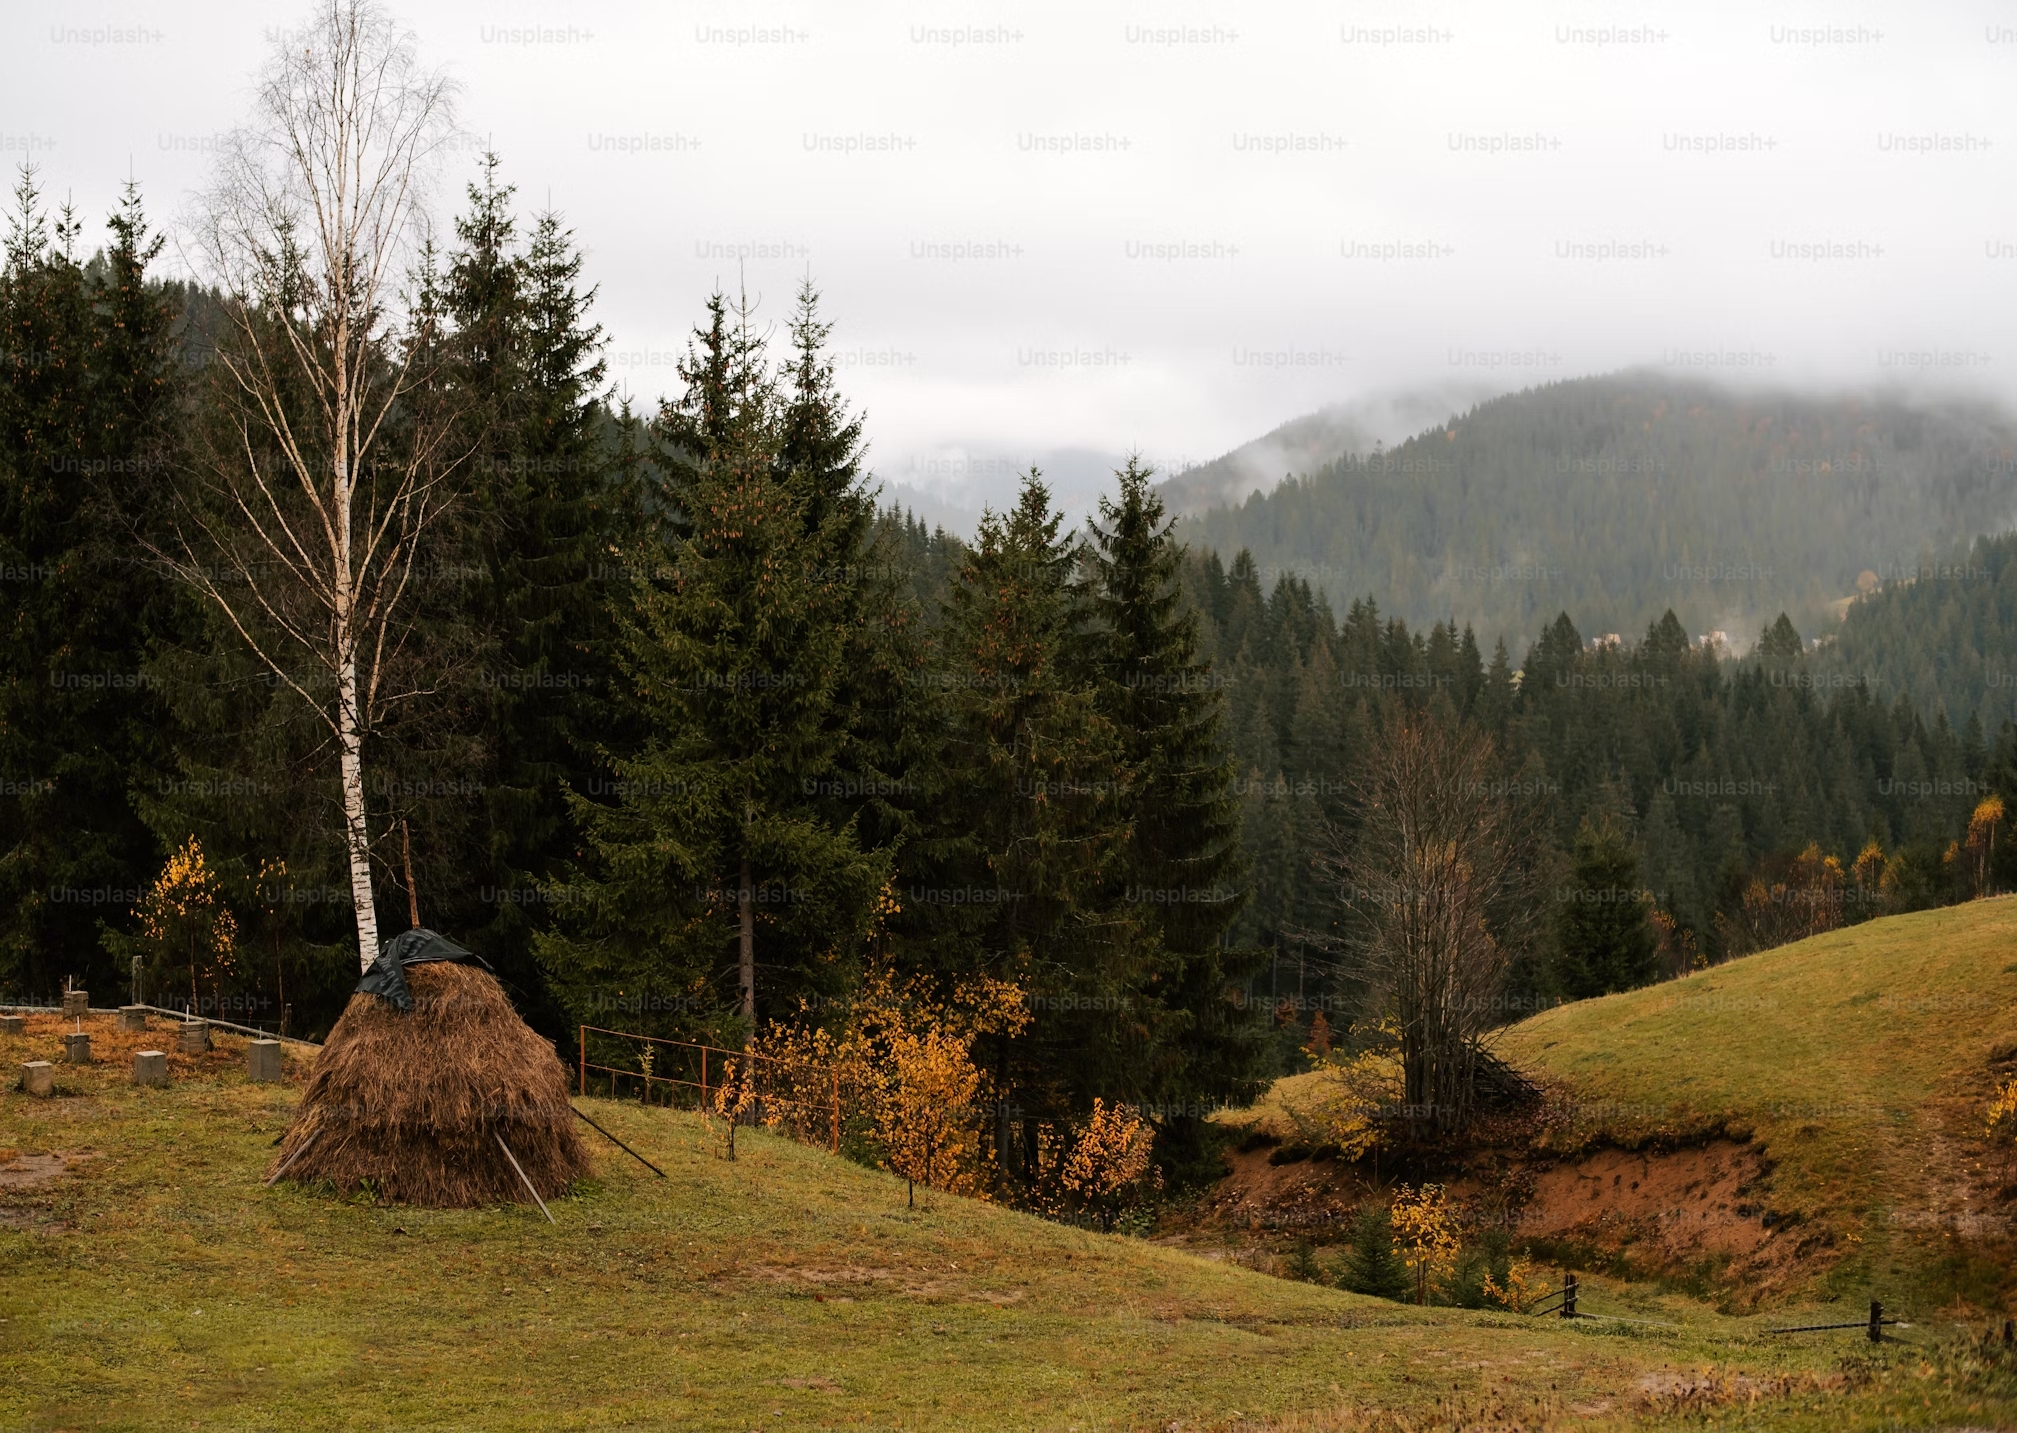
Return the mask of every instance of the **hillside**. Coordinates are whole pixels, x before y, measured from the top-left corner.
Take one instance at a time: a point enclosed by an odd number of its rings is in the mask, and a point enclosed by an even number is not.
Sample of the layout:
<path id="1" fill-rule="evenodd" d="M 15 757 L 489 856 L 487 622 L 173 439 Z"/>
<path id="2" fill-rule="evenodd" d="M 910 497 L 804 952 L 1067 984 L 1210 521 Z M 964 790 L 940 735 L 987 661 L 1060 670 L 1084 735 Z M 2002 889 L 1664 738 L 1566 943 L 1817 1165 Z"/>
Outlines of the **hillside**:
<path id="1" fill-rule="evenodd" d="M 1348 454 L 1273 489 L 1189 520 L 1186 538 L 1227 556 L 1249 548 L 1264 574 L 1286 569 L 1309 577 L 1337 602 L 1373 593 L 1388 612 L 1418 624 L 1451 616 L 1518 650 L 1558 611 L 1568 610 L 1585 632 L 1642 633 L 1671 606 L 1691 633 L 1726 629 L 1741 647 L 1783 608 L 1809 634 L 1831 625 L 1829 604 L 1856 590 L 1859 576 L 1896 577 L 2017 515 L 2017 435 L 2006 416 L 1982 409 L 1916 407 L 1902 401 L 1735 392 L 1695 381 L 1637 372 L 1556 383 L 1491 400 L 1378 454 Z"/>
<path id="2" fill-rule="evenodd" d="M 1828 1288 L 1914 1280 L 1993 1305 L 2012 1293 L 2017 1164 L 1982 1138 L 1981 1112 L 1996 1078 L 2017 1062 L 2017 899 L 2005 898 L 1864 923 L 1710 969 L 1682 980 L 1554 1009 L 1511 1028 L 1501 1053 L 1567 1092 L 1572 1136 L 1635 1143 L 1656 1132 L 1723 1127 L 1748 1138 L 1770 1164 L 1769 1205 L 1795 1224 Z"/>
<path id="3" fill-rule="evenodd" d="M 1492 395 L 1489 390 L 1453 387 L 1440 391 L 1425 391 L 1357 399 L 1293 419 L 1213 460 L 1182 469 L 1158 485 L 1168 510 L 1179 515 L 1199 515 L 1213 508 L 1238 505 L 1256 493 L 1271 492 L 1284 478 L 1311 473 L 1347 457 L 1364 457 L 1385 446 L 1402 441 Z"/>
<path id="4" fill-rule="evenodd" d="M 1951 552 L 1941 561 L 1849 601 L 1834 640 L 1819 652 L 1817 667 L 1839 683 L 1861 682 L 1892 700 L 1902 693 L 1927 713 L 1942 712 L 1958 731 L 1974 716 L 1992 736 L 2017 713 L 2017 560 L 2017 535 L 1978 538 L 1968 549 Z"/>
<path id="5" fill-rule="evenodd" d="M 1678 1414 L 1772 1415 L 1775 1429 L 1879 1428 L 1905 1405 L 1956 1421 L 2017 1412 L 2011 1393 L 1964 1356 L 1895 1347 L 1843 1367 L 1841 1339 L 1766 1339 L 1760 1321 L 1719 1317 L 1685 1300 L 1591 1281 L 1591 1303 L 1664 1321 L 1658 1328 L 1405 1308 L 930 1193 L 908 1208 L 902 1182 L 771 1136 L 747 1133 L 734 1164 L 697 1117 L 596 1100 L 594 1114 L 667 1170 L 664 1181 L 599 1142 L 597 1176 L 554 1204 L 555 1226 L 527 1207 L 454 1212 L 375 1207 L 259 1180 L 303 1074 L 283 1087 L 246 1084 L 235 1040 L 205 1058 L 172 1057 L 173 1088 L 139 1091 L 123 1079 L 128 1039 L 91 1023 L 103 1063 L 64 1071 L 53 1101 L 0 1092 L 0 1428 L 354 1428 L 825 1427 L 843 1424 L 938 1428 L 1389 1428 L 1366 1409 L 1409 1410 L 1411 1427 L 1631 1428 Z M 54 1053 L 59 1021 L 38 1016 L 26 1037 L 0 1037 L 5 1062 Z"/>
<path id="6" fill-rule="evenodd" d="M 1232 1175 L 1176 1232 L 1185 1247 L 1274 1248 L 1299 1239 L 1340 1241 L 1358 1204 L 1401 1179 L 1438 1178 L 1482 1221 L 1503 1220 L 1532 1253 L 1558 1263 L 1691 1289 L 1729 1308 L 1754 1308 L 1818 1298 L 1917 1309 L 1980 1310 L 2000 1320 L 2017 1308 L 2017 1150 L 1984 1139 L 1983 1110 L 1994 1084 L 2017 1070 L 2017 898 L 1871 921 L 1629 993 L 1560 1006 L 1507 1029 L 1496 1048 L 1549 1092 L 1544 1110 L 1490 1125 L 1473 1145 L 1350 1165 L 1298 1151 L 1294 1108 L 1307 1107 L 1315 1074 L 1281 1079 L 1254 1108 L 1219 1117 L 1254 1133 L 1231 1159 Z"/>

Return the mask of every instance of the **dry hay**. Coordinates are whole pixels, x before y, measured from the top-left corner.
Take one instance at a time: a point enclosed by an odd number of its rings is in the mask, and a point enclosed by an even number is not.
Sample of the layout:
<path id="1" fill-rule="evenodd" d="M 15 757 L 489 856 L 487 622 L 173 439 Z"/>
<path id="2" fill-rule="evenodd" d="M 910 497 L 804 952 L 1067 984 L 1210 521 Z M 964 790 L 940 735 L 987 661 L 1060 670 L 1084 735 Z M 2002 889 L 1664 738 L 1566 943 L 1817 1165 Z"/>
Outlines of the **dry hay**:
<path id="1" fill-rule="evenodd" d="M 268 1174 L 284 1169 L 290 1181 L 326 1180 L 345 1193 L 368 1188 L 380 1198 L 417 1205 L 451 1208 L 527 1200 L 526 1188 L 496 1143 L 500 1134 L 543 1198 L 555 1196 L 590 1169 L 570 1101 L 567 1072 L 551 1046 L 522 1022 L 493 976 L 472 965 L 438 961 L 405 967 L 415 1009 L 402 1013 L 376 995 L 354 994 L 315 1061 L 306 1090 Z"/>

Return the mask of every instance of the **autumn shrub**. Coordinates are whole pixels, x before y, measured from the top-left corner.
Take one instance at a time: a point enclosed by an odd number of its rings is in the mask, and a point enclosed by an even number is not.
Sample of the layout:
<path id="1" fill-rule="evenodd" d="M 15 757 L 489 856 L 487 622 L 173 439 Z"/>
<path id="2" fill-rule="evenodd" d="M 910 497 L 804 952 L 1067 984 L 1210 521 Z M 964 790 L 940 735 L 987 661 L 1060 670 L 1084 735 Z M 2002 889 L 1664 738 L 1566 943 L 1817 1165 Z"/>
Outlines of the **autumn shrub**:
<path id="1" fill-rule="evenodd" d="M 1993 1139 L 2017 1142 L 2017 1077 L 2012 1077 L 2002 1085 L 1990 1102 L 1986 1114 L 1985 1132 Z"/>
<path id="2" fill-rule="evenodd" d="M 839 1101 L 851 1131 L 872 1160 L 918 1186 L 986 1198 L 997 1183 L 982 1135 L 986 1112 L 985 1079 L 972 1054 L 974 1043 L 987 1034 L 1019 1032 L 1030 1018 L 1019 986 L 982 976 L 945 986 L 923 975 L 901 981 L 887 968 L 869 972 L 837 1030 L 775 1021 L 755 1043 L 763 1092 L 755 1107 L 762 1122 L 808 1138 L 831 1128 L 833 1102 Z"/>
<path id="3" fill-rule="evenodd" d="M 1395 1250 L 1409 1272 L 1417 1304 L 1427 1304 L 1432 1289 L 1452 1272 L 1461 1247 L 1454 1213 L 1440 1184 L 1426 1183 L 1417 1188 L 1404 1184 L 1396 1194 L 1389 1209 Z"/>
<path id="4" fill-rule="evenodd" d="M 1397 1035 L 1390 1021 L 1374 1026 L 1353 1028 L 1354 1051 L 1330 1046 L 1327 1033 L 1320 1045 L 1314 1038 L 1306 1050 L 1314 1067 L 1311 1077 L 1281 1088 L 1276 1098 L 1295 1135 L 1295 1143 L 1315 1148 L 1334 1146 L 1343 1160 L 1356 1160 L 1382 1145 L 1383 1117 L 1401 1101 L 1403 1082 Z"/>
<path id="5" fill-rule="evenodd" d="M 1489 1230 L 1476 1242 L 1460 1249 L 1440 1291 L 1440 1301 L 1463 1308 L 1497 1308 L 1522 1310 L 1543 1292 L 1528 1261 L 1513 1256 L 1510 1237 L 1502 1230 Z"/>
<path id="6" fill-rule="evenodd" d="M 1124 1103 L 1110 1105 L 1096 1097 L 1088 1117 L 1062 1125 L 1047 1125 L 1039 1136 L 1039 1169 L 1047 1171 L 1031 1193 L 1031 1202 L 1041 1211 L 1057 1216 L 1089 1219 L 1104 1230 L 1111 1230 L 1120 1211 L 1161 1184 L 1160 1172 L 1153 1167 L 1154 1131 L 1140 1113 Z"/>
<path id="7" fill-rule="evenodd" d="M 150 991 L 165 991 L 166 985 L 187 979 L 191 1011 L 202 1007 L 201 986 L 208 986 L 214 999 L 238 979 L 237 920 L 226 904 L 224 882 L 216 870 L 209 865 L 198 839 L 192 835 L 167 861 L 135 911 L 140 934 L 124 943 L 142 957 Z"/>

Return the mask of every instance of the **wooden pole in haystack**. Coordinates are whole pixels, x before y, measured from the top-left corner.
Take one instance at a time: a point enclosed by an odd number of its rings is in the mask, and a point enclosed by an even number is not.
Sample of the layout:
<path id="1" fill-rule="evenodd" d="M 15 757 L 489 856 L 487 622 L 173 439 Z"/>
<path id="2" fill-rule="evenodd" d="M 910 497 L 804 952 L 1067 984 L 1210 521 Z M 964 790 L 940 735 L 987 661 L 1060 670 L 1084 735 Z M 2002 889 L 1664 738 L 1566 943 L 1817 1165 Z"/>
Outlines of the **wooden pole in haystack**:
<path id="1" fill-rule="evenodd" d="M 267 1187 L 272 1187 L 301 1156 L 313 1142 L 321 1130 L 317 1129 L 310 1132 L 296 1149 L 281 1166 L 266 1182 Z"/>
<path id="2" fill-rule="evenodd" d="M 557 1224 L 538 1192 L 501 1136 L 494 1132 L 494 1138 L 542 1212 L 552 1224 Z"/>
<path id="3" fill-rule="evenodd" d="M 402 842 L 403 869 L 409 900 L 410 928 L 419 929 L 420 923 L 417 902 L 417 893 L 414 882 L 411 856 L 410 835 L 407 818 L 402 817 L 400 823 Z"/>

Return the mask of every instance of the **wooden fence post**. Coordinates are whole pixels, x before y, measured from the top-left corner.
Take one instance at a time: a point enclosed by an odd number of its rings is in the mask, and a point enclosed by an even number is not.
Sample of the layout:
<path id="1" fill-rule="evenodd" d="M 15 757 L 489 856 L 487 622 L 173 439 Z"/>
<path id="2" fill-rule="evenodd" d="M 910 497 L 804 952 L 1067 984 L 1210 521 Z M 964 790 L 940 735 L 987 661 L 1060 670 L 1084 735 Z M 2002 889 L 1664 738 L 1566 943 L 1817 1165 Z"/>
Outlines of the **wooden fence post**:
<path id="1" fill-rule="evenodd" d="M 838 1067 L 836 1065 L 832 1073 L 832 1138 L 831 1149 L 837 1155 L 840 1120 Z"/>
<path id="2" fill-rule="evenodd" d="M 587 1028 L 584 1023 L 580 1028 L 578 1051 L 579 1061 L 579 1077 L 580 1093 L 584 1098 L 587 1094 L 586 1079 L 587 1062 L 586 1057 L 586 1034 Z"/>
<path id="3" fill-rule="evenodd" d="M 1578 1284 L 1576 1277 L 1573 1273 L 1565 1274 L 1563 1293 L 1563 1302 L 1560 1316 L 1565 1319 L 1573 1319 L 1577 1317 L 1576 1307 Z"/>
<path id="4" fill-rule="evenodd" d="M 1882 1339 L 1881 1327 L 1882 1323 L 1882 1302 L 1872 1301 L 1870 1308 L 1868 1331 L 1869 1342 L 1880 1343 Z"/>

